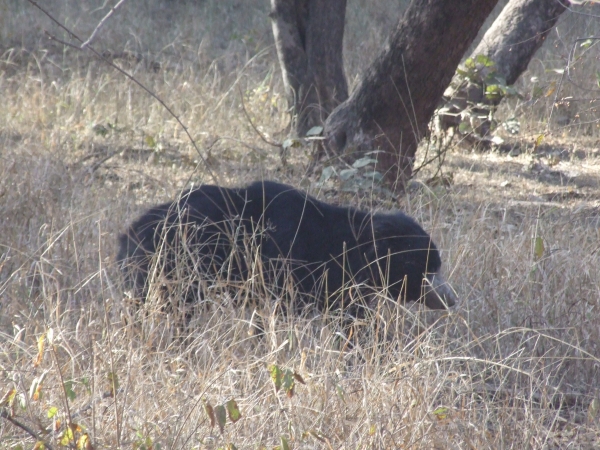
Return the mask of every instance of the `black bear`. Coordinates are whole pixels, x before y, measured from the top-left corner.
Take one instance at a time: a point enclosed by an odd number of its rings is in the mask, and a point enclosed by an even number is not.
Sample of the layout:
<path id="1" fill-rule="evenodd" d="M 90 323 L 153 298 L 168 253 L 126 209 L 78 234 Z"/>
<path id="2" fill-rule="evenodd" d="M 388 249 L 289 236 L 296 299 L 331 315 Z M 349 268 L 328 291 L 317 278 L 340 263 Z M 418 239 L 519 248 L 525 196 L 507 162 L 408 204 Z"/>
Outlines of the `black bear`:
<path id="1" fill-rule="evenodd" d="M 291 278 L 300 294 L 300 307 L 314 304 L 319 309 L 343 307 L 347 290 L 350 286 L 369 289 L 385 289 L 394 299 L 423 302 L 431 309 L 442 309 L 455 305 L 456 297 L 442 276 L 440 255 L 429 235 L 411 218 L 402 213 L 373 214 L 352 208 L 327 204 L 289 186 L 271 181 L 258 181 L 244 188 L 228 188 L 206 185 L 183 193 L 178 200 L 151 208 L 130 226 L 127 232 L 121 236 L 117 259 L 124 272 L 127 285 L 139 296 L 145 296 L 149 280 L 159 275 L 165 280 L 177 282 L 180 261 L 185 260 L 186 271 L 198 279 L 213 279 L 218 276 L 230 280 L 245 280 L 255 268 L 258 259 L 264 280 L 280 286 Z"/>

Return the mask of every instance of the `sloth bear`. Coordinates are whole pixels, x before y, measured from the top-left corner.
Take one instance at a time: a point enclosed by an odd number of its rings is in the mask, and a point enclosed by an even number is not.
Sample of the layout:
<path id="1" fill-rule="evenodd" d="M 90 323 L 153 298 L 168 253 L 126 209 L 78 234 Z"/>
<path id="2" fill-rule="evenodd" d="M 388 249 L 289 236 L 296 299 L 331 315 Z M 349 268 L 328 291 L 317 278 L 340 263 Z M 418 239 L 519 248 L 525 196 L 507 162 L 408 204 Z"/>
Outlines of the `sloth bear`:
<path id="1" fill-rule="evenodd" d="M 411 218 L 402 213 L 372 214 L 352 208 L 327 204 L 289 186 L 271 181 L 258 181 L 244 188 L 226 188 L 210 185 L 204 185 L 183 193 L 178 200 L 151 208 L 129 227 L 127 232 L 120 236 L 118 261 L 124 273 L 126 285 L 138 297 L 146 297 L 149 280 L 175 284 L 183 272 L 195 279 L 195 299 L 202 295 L 197 292 L 200 281 L 220 278 L 232 282 L 246 280 L 259 269 L 263 278 L 280 290 L 289 285 L 290 278 L 300 295 L 296 307 L 314 306 L 319 310 L 330 308 L 346 310 L 348 288 L 379 290 L 386 288 L 389 296 L 402 301 L 421 301 L 434 310 L 454 306 L 456 297 L 442 276 L 440 255 L 429 235 Z M 189 292 L 185 301 L 194 300 Z"/>

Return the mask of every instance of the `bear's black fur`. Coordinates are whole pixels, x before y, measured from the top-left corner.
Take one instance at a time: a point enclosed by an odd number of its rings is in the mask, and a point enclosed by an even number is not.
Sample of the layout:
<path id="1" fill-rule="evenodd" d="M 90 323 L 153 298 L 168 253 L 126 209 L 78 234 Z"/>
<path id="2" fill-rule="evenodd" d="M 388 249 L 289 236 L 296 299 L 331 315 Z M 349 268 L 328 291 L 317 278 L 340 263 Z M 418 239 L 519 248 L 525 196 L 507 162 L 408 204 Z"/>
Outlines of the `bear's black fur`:
<path id="1" fill-rule="evenodd" d="M 455 296 L 440 274 L 441 262 L 438 250 L 427 233 L 411 218 L 400 212 L 391 214 L 372 214 L 355 209 L 327 204 L 289 186 L 269 181 L 258 181 L 244 188 L 233 189 L 207 185 L 186 192 L 176 201 L 154 207 L 141 216 L 120 238 L 120 247 L 117 259 L 125 272 L 127 285 L 139 296 L 145 296 L 147 282 L 158 269 L 167 280 L 177 280 L 178 262 L 182 257 L 198 279 L 220 276 L 228 280 L 246 280 L 250 266 L 256 267 L 250 248 L 259 252 L 265 278 L 276 286 L 282 284 L 286 273 L 291 273 L 302 299 L 300 306 L 313 303 L 320 309 L 327 307 L 340 308 L 343 288 L 350 285 L 368 286 L 376 289 L 386 287 L 393 298 L 410 301 L 424 301 L 429 308 L 441 309 L 455 304 Z"/>

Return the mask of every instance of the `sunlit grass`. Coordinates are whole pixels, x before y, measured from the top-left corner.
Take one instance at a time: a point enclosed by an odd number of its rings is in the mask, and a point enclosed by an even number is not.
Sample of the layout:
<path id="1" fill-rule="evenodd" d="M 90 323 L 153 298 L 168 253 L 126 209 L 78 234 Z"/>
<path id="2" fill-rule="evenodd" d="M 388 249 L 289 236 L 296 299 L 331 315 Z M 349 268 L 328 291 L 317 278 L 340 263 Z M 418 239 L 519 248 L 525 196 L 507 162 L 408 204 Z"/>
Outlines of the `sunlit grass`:
<path id="1" fill-rule="evenodd" d="M 95 448 L 227 448 L 274 448 L 285 439 L 292 448 L 564 448 L 594 448 L 600 437 L 598 406 L 600 322 L 599 219 L 598 212 L 599 164 L 594 137 L 573 126 L 571 135 L 548 138 L 549 152 L 535 155 L 530 141 L 546 129 L 534 107 L 521 117 L 530 129 L 518 143 L 524 150 L 517 156 L 452 149 L 443 168 L 451 186 L 436 185 L 427 168 L 403 195 L 341 192 L 336 178 L 320 187 L 310 168 L 310 147 L 293 150 L 284 165 L 278 148 L 267 146 L 249 125 L 241 105 L 240 94 L 250 117 L 266 136 L 280 141 L 287 137 L 288 116 L 264 3 L 244 2 L 240 11 L 221 2 L 153 2 L 122 9 L 96 45 L 113 53 L 115 63 L 131 73 L 169 105 L 188 128 L 211 172 L 174 119 L 154 100 L 113 69 L 87 55 L 43 39 L 43 28 L 66 39 L 33 9 L 13 2 L 6 6 L 18 21 L 0 11 L 2 52 L 0 67 L 0 384 L 1 389 L 0 448 L 32 448 L 36 440 L 9 418 L 27 426 L 54 448 L 61 448 L 68 420 L 80 426 L 75 437 L 88 433 Z M 276 179 L 310 191 L 323 200 L 376 209 L 402 208 L 431 232 L 442 253 L 445 271 L 462 301 L 454 311 L 438 313 L 385 298 L 371 315 L 350 327 L 336 313 L 285 314 L 266 286 L 246 285 L 232 292 L 229 286 L 215 283 L 213 296 L 192 315 L 162 306 L 160 297 L 137 308 L 123 291 L 114 259 L 117 236 L 146 207 L 175 197 L 183 188 L 204 183 L 240 185 L 257 178 Z M 103 15 L 91 0 L 78 7 L 68 2 L 50 4 L 58 18 L 85 36 Z M 243 418 L 212 427 L 206 405 L 215 408 L 234 398 Z M 350 43 L 376 21 L 385 1 L 371 15 L 349 12 Z M 301 376 L 289 398 L 284 387 L 276 392 L 269 368 L 273 365 Z M 365 50 L 348 52 L 349 67 L 360 67 L 382 42 L 372 30 Z M 551 149 L 565 151 L 556 163 Z"/>

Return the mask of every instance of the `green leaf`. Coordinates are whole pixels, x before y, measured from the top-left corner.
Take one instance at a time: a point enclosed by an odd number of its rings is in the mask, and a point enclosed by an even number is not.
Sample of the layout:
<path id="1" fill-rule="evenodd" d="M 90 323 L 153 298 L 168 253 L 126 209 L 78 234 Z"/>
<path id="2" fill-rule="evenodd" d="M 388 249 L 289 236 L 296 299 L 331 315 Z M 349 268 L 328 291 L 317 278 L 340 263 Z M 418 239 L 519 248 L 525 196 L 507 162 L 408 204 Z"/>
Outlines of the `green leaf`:
<path id="1" fill-rule="evenodd" d="M 335 172 L 335 170 L 333 166 L 328 166 L 323 168 L 320 178 L 318 183 L 322 184 L 323 183 L 330 179 L 331 177 Z"/>
<path id="2" fill-rule="evenodd" d="M 468 73 L 468 72 L 459 68 L 459 69 L 456 70 L 456 74 L 461 77 L 465 79 Z"/>
<path id="3" fill-rule="evenodd" d="M 221 434 L 223 434 L 227 416 L 226 408 L 222 405 L 219 405 L 214 408 L 215 415 L 221 432 Z"/>
<path id="4" fill-rule="evenodd" d="M 62 435 L 62 436 L 59 437 L 59 441 L 61 445 L 66 447 L 67 446 L 72 442 L 74 442 L 74 435 L 72 430 L 71 427 L 67 426 L 64 431 Z"/>
<path id="5" fill-rule="evenodd" d="M 230 419 L 232 423 L 234 423 L 238 421 L 241 417 L 241 413 L 235 400 L 231 398 L 225 405 Z"/>
<path id="6" fill-rule="evenodd" d="M 358 169 L 366 166 L 370 164 L 374 164 L 378 161 L 372 158 L 365 157 L 359 159 L 355 161 L 352 165 L 353 168 Z"/>
<path id="7" fill-rule="evenodd" d="M 294 386 L 295 382 L 294 375 L 293 371 L 289 369 L 286 369 L 283 376 L 283 381 L 282 386 L 287 396 L 291 398 L 293 396 L 294 390 Z"/>
<path id="8" fill-rule="evenodd" d="M 273 382 L 274 383 L 276 392 L 280 391 L 282 380 L 282 374 L 283 376 L 281 369 L 276 365 L 272 365 L 269 369 L 270 374 Z"/>
<path id="9" fill-rule="evenodd" d="M 313 127 L 307 131 L 306 136 L 308 137 L 315 136 L 319 136 L 321 135 L 323 131 L 323 127 L 321 126 L 315 126 Z"/>
<path id="10" fill-rule="evenodd" d="M 47 416 L 50 420 L 52 418 L 58 413 L 58 408 L 53 406 L 48 409 Z"/>
<path id="11" fill-rule="evenodd" d="M 281 436 L 280 438 L 281 444 L 281 449 L 284 450 L 290 450 L 290 448 L 288 442 L 285 437 Z"/>
<path id="12" fill-rule="evenodd" d="M 544 243 L 543 239 L 539 236 L 536 236 L 535 240 L 534 249 L 534 255 L 536 260 L 540 260 L 543 256 L 545 248 L 544 247 Z"/>
<path id="13" fill-rule="evenodd" d="M 486 67 L 493 67 L 495 64 L 490 58 L 483 54 L 480 54 L 476 56 L 476 62 Z"/>
<path id="14" fill-rule="evenodd" d="M 363 177 L 367 178 L 372 179 L 376 182 L 380 182 L 383 180 L 383 176 L 380 172 L 376 171 L 372 171 L 368 172 L 363 173 Z"/>
<path id="15" fill-rule="evenodd" d="M 358 174 L 358 170 L 353 168 L 354 169 L 345 169 L 341 171 L 340 172 L 340 178 L 342 181 L 346 181 L 353 177 L 357 172 Z"/>
<path id="16" fill-rule="evenodd" d="M 76 394 L 73 389 L 73 382 L 71 381 L 66 381 L 64 384 L 65 392 L 69 400 L 74 401 L 76 397 Z"/>
<path id="17" fill-rule="evenodd" d="M 153 149 L 156 147 L 156 143 L 155 139 L 151 136 L 150 135 L 146 135 L 144 141 L 145 139 L 145 142 L 148 146 L 149 147 Z"/>
<path id="18" fill-rule="evenodd" d="M 536 148 L 540 146 L 545 136 L 543 135 L 545 134 L 541 134 L 536 138 L 534 146 Z"/>
<path id="19" fill-rule="evenodd" d="M 500 98 L 504 95 L 504 91 L 500 85 L 488 85 L 485 90 L 485 94 L 488 99 Z"/>
<path id="20" fill-rule="evenodd" d="M 436 417 L 438 420 L 442 420 L 446 419 L 449 411 L 449 409 L 445 407 L 440 407 L 433 411 L 433 413 Z"/>

